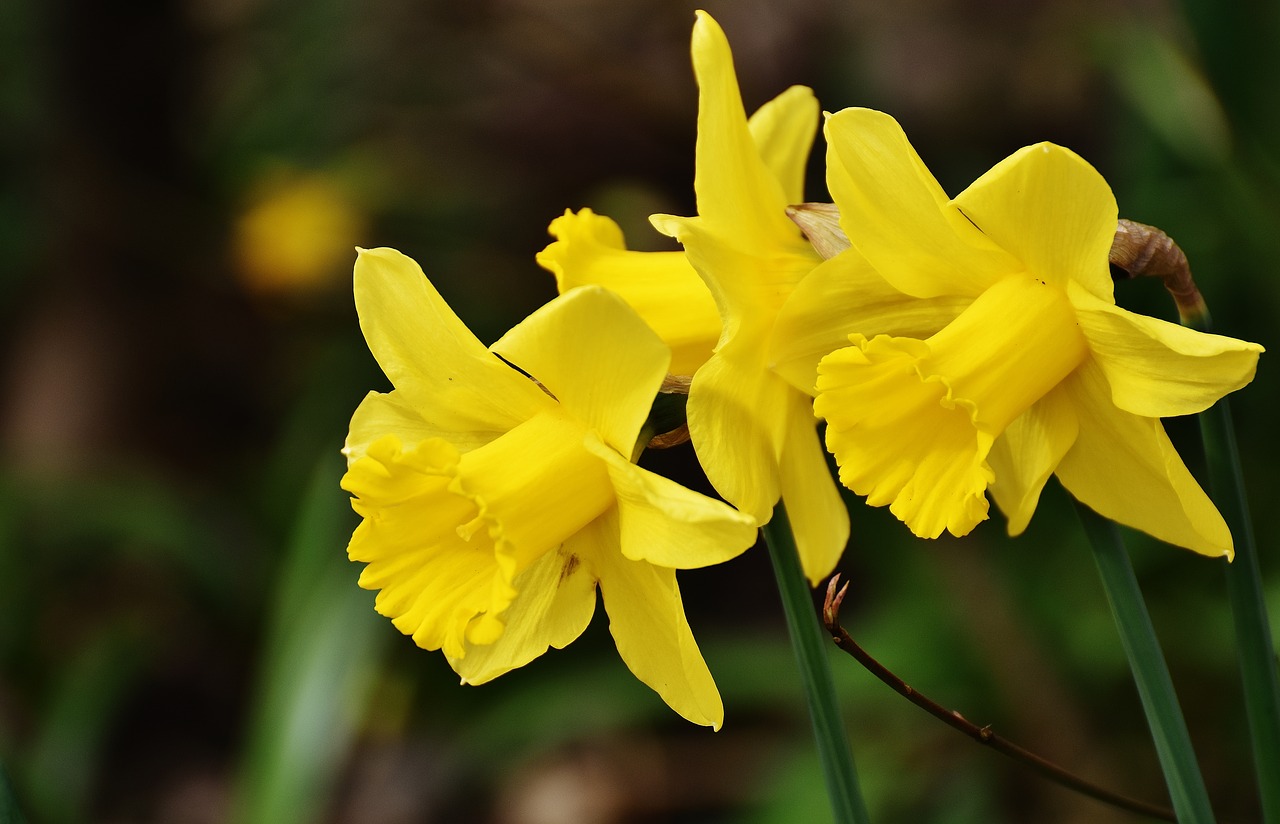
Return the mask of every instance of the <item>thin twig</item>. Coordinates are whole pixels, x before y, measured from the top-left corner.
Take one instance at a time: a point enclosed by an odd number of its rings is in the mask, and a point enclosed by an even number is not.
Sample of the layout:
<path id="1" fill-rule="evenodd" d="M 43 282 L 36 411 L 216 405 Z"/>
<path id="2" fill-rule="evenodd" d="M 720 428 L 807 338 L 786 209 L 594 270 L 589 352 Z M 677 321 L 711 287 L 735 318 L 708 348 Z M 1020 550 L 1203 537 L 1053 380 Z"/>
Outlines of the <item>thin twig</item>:
<path id="1" fill-rule="evenodd" d="M 829 583 L 823 610 L 824 624 L 838 647 L 850 655 L 880 680 L 923 710 L 978 742 L 1030 767 L 1052 781 L 1102 802 L 1119 808 L 1165 821 L 1176 821 L 1174 811 L 1170 808 L 1130 798 L 1098 786 L 1015 744 L 993 732 L 990 726 L 979 726 L 965 719 L 959 712 L 947 709 L 920 693 L 881 664 L 854 641 L 839 623 L 839 611 L 849 584 L 837 589 L 840 575 L 834 575 Z"/>

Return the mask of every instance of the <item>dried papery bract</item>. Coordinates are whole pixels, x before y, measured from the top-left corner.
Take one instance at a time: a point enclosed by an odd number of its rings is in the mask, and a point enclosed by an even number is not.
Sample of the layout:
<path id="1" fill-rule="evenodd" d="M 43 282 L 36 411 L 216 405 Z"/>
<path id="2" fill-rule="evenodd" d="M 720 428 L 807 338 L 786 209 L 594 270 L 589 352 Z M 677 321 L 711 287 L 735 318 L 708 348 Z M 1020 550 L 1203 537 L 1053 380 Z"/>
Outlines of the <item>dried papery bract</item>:
<path id="1" fill-rule="evenodd" d="M 1183 325 L 1196 326 L 1198 319 L 1207 316 L 1207 307 L 1192 277 L 1188 260 L 1178 245 L 1161 229 L 1121 218 L 1118 223 L 1108 262 L 1131 278 L 1146 276 L 1159 277 L 1176 303 Z"/>
<path id="2" fill-rule="evenodd" d="M 809 202 L 786 207 L 786 214 L 801 230 L 816 252 L 825 260 L 831 259 L 851 246 L 847 235 L 840 225 L 840 209 L 833 203 Z"/>

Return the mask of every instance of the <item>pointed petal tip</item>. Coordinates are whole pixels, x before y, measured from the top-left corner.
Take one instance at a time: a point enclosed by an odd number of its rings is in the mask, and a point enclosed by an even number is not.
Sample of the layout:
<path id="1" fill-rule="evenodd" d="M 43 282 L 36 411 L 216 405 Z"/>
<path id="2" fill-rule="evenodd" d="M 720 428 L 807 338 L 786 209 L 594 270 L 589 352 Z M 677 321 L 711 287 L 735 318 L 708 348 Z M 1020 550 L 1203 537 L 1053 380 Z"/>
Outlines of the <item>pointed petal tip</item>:
<path id="1" fill-rule="evenodd" d="M 691 40 L 691 50 L 695 72 L 701 86 L 703 74 L 722 62 L 727 63 L 732 72 L 732 61 L 730 45 L 726 34 L 718 22 L 710 14 L 703 10 L 698 10 L 695 14 L 695 20 Z"/>
<path id="2" fill-rule="evenodd" d="M 710 13 L 703 9 L 697 9 L 695 12 L 695 35 L 700 27 L 712 26 L 716 28 L 720 28 L 718 23 Z"/>

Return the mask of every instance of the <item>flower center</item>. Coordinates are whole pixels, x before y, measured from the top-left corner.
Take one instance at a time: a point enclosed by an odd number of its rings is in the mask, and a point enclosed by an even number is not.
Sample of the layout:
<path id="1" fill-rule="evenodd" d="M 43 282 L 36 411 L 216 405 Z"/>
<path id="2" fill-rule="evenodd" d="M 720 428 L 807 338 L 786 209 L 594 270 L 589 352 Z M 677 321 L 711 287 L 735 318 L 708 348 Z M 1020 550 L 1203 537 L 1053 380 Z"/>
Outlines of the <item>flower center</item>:
<path id="1" fill-rule="evenodd" d="M 937 376 L 949 387 L 954 401 L 972 403 L 974 424 L 994 437 L 1081 364 L 1088 349 L 1064 291 L 1027 275 L 1008 276 L 988 289 L 950 324 L 927 341 L 931 355 L 921 359 L 918 367 L 922 378 Z"/>
<path id="2" fill-rule="evenodd" d="M 879 336 L 869 341 L 860 335 L 850 336 L 854 346 L 832 352 L 820 363 L 815 412 L 828 420 L 827 441 L 839 464 L 842 482 L 876 506 L 886 505 L 921 537 L 936 537 L 944 530 L 963 536 L 987 516 L 986 488 L 995 477 L 985 459 L 995 439 L 1016 418 L 1079 366 L 1088 351 L 1065 293 L 1030 276 L 1017 275 L 995 283 L 949 325 L 926 341 Z"/>
<path id="3" fill-rule="evenodd" d="M 353 505 L 364 518 L 349 547 L 350 558 L 367 563 L 360 586 L 379 590 L 376 607 L 419 645 L 461 660 L 468 644 L 493 644 L 504 633 L 503 615 L 518 593 L 512 583 L 529 566 L 614 505 L 614 492 L 603 461 L 585 448 L 586 427 L 554 408 L 538 415 L 464 456 L 442 439 L 430 438 L 404 451 L 394 435 L 381 439 L 349 469 L 342 485 L 357 496 Z"/>
<path id="4" fill-rule="evenodd" d="M 469 541 L 483 523 L 494 542 L 499 563 L 511 580 L 547 551 L 554 548 L 606 511 L 614 502 L 614 492 L 603 461 L 588 451 L 584 445 L 587 429 L 555 407 L 537 415 L 488 444 L 461 457 L 456 478 L 449 490 L 472 499 L 479 509 L 475 520 L 458 526 L 458 535 Z"/>

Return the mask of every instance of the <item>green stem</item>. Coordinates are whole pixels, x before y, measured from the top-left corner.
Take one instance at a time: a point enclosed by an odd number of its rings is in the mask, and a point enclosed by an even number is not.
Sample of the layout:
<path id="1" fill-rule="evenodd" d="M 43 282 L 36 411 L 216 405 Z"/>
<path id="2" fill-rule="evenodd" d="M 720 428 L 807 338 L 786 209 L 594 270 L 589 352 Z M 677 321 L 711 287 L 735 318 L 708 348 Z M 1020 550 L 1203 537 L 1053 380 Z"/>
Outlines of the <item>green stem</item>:
<path id="1" fill-rule="evenodd" d="M 1176 816 L 1180 824 L 1212 824 L 1214 816 L 1170 675 L 1120 533 L 1116 525 L 1078 502 L 1077 510 L 1094 552 L 1094 556 L 1145 712 Z"/>
<path id="2" fill-rule="evenodd" d="M 1226 565 L 1227 592 L 1235 628 L 1245 702 L 1262 805 L 1263 820 L 1269 824 L 1280 824 L 1280 678 L 1277 673 L 1276 656 L 1262 589 L 1260 568 L 1229 405 L 1225 398 L 1199 416 L 1209 477 L 1209 487 L 1233 535 L 1236 555 L 1232 563 Z M 1191 326 L 1207 332 L 1209 323 L 1207 314 Z"/>
<path id="3" fill-rule="evenodd" d="M 820 625 L 810 589 L 802 571 L 795 541 L 784 506 L 779 501 L 769 523 L 762 527 L 777 581 L 789 631 L 805 691 L 815 738 L 836 824 L 866 824 L 870 820 L 861 796 L 852 754 L 836 699 L 827 652 L 829 642 Z"/>
<path id="4" fill-rule="evenodd" d="M 0 824 L 25 824 L 25 820 L 21 813 L 7 777 L 2 768 L 0 768 Z"/>

